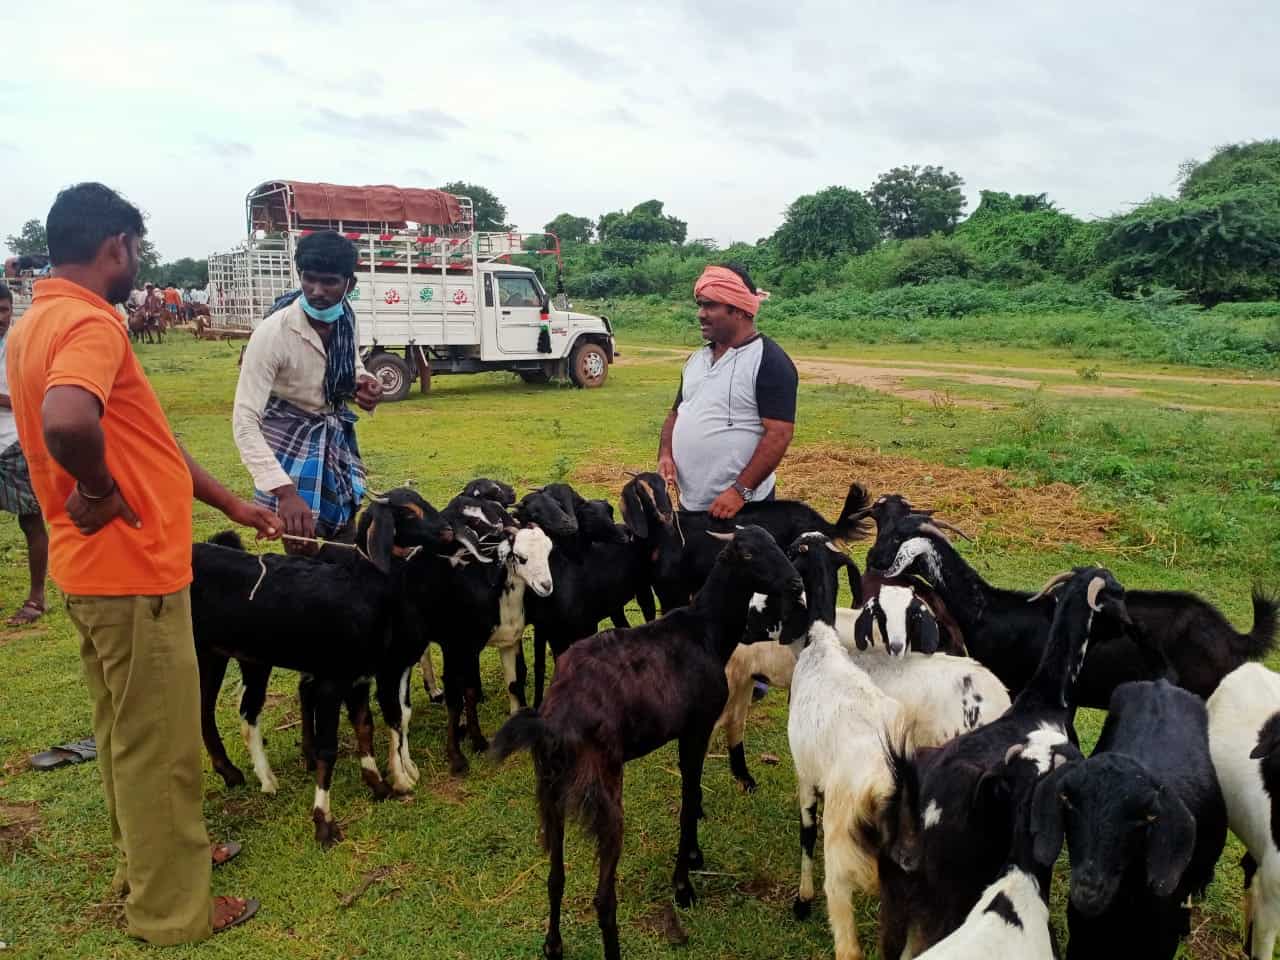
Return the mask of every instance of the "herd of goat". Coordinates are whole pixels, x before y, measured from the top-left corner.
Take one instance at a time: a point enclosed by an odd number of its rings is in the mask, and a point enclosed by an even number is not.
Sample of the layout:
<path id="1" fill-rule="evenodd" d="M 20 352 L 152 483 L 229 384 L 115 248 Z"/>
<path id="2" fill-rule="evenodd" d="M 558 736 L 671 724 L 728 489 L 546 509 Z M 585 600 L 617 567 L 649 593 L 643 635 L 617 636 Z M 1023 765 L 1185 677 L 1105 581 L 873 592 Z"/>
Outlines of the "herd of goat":
<path id="1" fill-rule="evenodd" d="M 273 667 L 298 672 L 303 754 L 317 780 L 312 815 L 320 844 L 342 839 L 329 802 L 343 704 L 355 731 L 363 778 L 377 797 L 411 791 L 420 777 L 409 748 L 410 673 L 420 661 L 430 693 L 438 693 L 427 644 L 441 647 L 449 768 L 465 773 L 464 735 L 475 752 L 490 750 L 477 714 L 481 650 L 492 644 L 500 653 L 511 713 L 489 752 L 498 760 L 523 749 L 532 752 L 542 839 L 550 858 L 547 957 L 560 957 L 565 821 L 579 821 L 597 845 L 599 877 L 594 901 L 607 959 L 620 957 L 615 882 L 623 835 L 624 764 L 675 740 L 682 783 L 673 897 L 683 907 L 696 899 L 689 874 L 705 864 L 698 840 L 703 762 L 714 730 L 724 727 L 732 776 L 754 791 L 742 738 L 755 679 L 789 690 L 788 734 L 798 787 L 801 858 L 795 914 L 807 917 L 814 897 L 813 861 L 821 811 L 824 889 L 837 960 L 862 957 L 853 914 L 853 891 L 879 895 L 882 957 L 1054 958 L 1047 906 L 1053 867 L 1065 844 L 1071 865 L 1067 958 L 1171 958 L 1189 931 L 1190 899 L 1209 884 L 1229 827 L 1245 844 L 1246 948 L 1253 960 L 1270 960 L 1280 923 L 1280 676 L 1254 662 L 1274 647 L 1278 604 L 1255 589 L 1252 631 L 1241 634 L 1209 603 L 1190 593 L 1126 590 L 1105 568 L 1083 567 L 1057 576 L 1036 594 L 992 587 L 966 562 L 947 537 L 958 529 L 894 494 L 871 499 L 854 483 L 834 524 L 796 500 L 748 504 L 732 523 L 674 509 L 663 480 L 647 472 L 632 477 L 621 490 L 621 525 L 607 501 L 584 499 L 566 484 L 550 484 L 521 498 L 497 480 L 474 480 L 441 511 L 407 487 L 373 499 L 361 514 L 353 547 L 326 546 L 318 557 L 249 554 L 231 533 L 194 545 L 193 621 L 200 670 L 203 735 L 213 766 L 229 787 L 245 783 L 218 736 L 214 706 L 230 659 L 240 665 L 242 734 L 263 791 L 277 790 L 258 722 Z M 1109 710 L 1097 747 L 1085 758 L 1072 722 L 1079 705 Z M 390 734 L 386 777 L 373 754 L 372 688 Z M 863 575 L 845 551 L 847 542 L 869 535 L 877 532 Z M 522 637 L 534 627 L 533 707 L 528 707 Z M 853 595 L 852 610 L 836 607 L 842 569 Z M 630 627 L 623 609 L 635 599 L 647 622 Z M 555 676 L 544 694 L 546 646 L 555 658 Z"/>

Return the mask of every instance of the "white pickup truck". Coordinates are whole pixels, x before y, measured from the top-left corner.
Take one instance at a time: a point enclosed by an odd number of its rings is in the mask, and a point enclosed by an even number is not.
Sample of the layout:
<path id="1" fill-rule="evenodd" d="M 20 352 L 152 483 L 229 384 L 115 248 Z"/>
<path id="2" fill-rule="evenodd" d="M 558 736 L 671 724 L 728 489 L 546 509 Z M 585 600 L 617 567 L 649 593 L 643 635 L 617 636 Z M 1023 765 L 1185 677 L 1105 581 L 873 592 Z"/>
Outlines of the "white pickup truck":
<path id="1" fill-rule="evenodd" d="M 209 257 L 210 326 L 214 330 L 252 330 L 278 296 L 299 286 L 292 254 L 299 239 L 314 230 L 334 229 L 350 239 L 357 249 L 356 287 L 349 298 L 358 321 L 360 343 L 366 367 L 382 381 L 386 400 L 404 399 L 416 378 L 426 390 L 433 375 L 511 370 L 530 383 L 566 378 L 581 387 L 601 387 L 618 352 L 608 319 L 572 312 L 567 303 L 554 304 L 533 270 L 509 262 L 514 254 L 558 255 L 558 241 L 530 243 L 527 234 L 474 232 L 471 200 L 437 191 L 390 187 L 346 187 L 275 180 L 256 187 L 247 197 L 248 239 L 241 247 Z"/>

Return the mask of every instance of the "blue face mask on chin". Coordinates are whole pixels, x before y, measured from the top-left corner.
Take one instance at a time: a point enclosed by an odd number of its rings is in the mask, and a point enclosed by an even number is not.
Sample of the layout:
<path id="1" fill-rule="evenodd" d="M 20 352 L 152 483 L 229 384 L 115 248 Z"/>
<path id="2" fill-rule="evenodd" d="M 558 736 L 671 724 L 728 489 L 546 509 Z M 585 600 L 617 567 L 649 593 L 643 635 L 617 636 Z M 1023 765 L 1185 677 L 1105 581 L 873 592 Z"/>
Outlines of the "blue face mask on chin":
<path id="1" fill-rule="evenodd" d="M 334 324 L 344 313 L 344 300 L 340 300 L 332 306 L 322 309 L 314 307 L 308 300 L 304 293 L 299 300 L 303 310 L 311 319 L 327 324 Z"/>

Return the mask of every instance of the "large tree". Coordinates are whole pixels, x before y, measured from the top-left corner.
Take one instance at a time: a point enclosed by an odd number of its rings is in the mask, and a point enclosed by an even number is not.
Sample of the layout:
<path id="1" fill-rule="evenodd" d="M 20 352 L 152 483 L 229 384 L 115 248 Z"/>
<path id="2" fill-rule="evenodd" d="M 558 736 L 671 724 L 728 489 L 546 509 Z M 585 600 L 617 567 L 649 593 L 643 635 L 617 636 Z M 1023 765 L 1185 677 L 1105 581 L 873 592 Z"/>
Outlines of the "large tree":
<path id="1" fill-rule="evenodd" d="M 562 213 L 544 226 L 544 230 L 557 236 L 563 242 L 575 242 L 584 243 L 590 241 L 594 228 L 593 221 L 587 217 L 574 216 L 568 213 Z"/>
<path id="2" fill-rule="evenodd" d="M 859 192 L 840 186 L 831 186 L 817 193 L 799 197 L 787 207 L 784 221 L 774 236 L 779 253 L 784 260 L 793 262 L 805 259 L 826 258 L 853 253 L 863 253 L 875 246 L 879 239 L 876 213 L 865 197 Z"/>
<path id="3" fill-rule="evenodd" d="M 944 171 L 940 166 L 924 166 L 913 165 L 894 168 L 880 175 L 866 195 L 876 211 L 880 230 L 884 238 L 907 239 L 931 235 L 936 232 L 948 233 L 958 224 L 966 199 L 961 191 L 964 181 L 957 173 Z"/>
<path id="4" fill-rule="evenodd" d="M 1266 186 L 1280 188 L 1280 140 L 1274 139 L 1220 146 L 1209 159 L 1203 162 L 1189 161 L 1181 166 L 1179 195 L 1182 199 L 1197 200 L 1247 187 Z"/>
<path id="5" fill-rule="evenodd" d="M 24 223 L 18 234 L 11 234 L 6 237 L 6 245 L 12 253 L 19 256 L 33 254 L 46 254 L 48 249 L 47 236 L 44 224 L 36 219 L 30 219 Z"/>
<path id="6" fill-rule="evenodd" d="M 507 209 L 493 192 L 482 186 L 461 181 L 454 181 L 443 185 L 440 189 L 456 196 L 466 196 L 472 200 L 475 225 L 477 231 L 504 231 L 512 228 L 507 222 Z"/>
<path id="7" fill-rule="evenodd" d="M 619 211 L 604 214 L 599 218 L 596 229 L 599 240 L 625 240 L 644 244 L 683 243 L 687 235 L 687 223 L 671 215 L 664 214 L 664 202 L 655 199 L 638 204 L 628 212 Z"/>

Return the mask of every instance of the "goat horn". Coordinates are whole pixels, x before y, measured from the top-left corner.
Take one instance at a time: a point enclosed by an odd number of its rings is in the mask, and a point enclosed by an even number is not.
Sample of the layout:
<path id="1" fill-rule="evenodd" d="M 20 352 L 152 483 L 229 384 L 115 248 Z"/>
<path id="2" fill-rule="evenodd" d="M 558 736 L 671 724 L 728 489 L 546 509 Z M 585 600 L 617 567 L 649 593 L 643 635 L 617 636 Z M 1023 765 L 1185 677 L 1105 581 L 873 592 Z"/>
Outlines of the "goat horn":
<path id="1" fill-rule="evenodd" d="M 955 533 L 963 539 L 972 543 L 974 539 L 965 532 L 947 521 L 935 517 L 931 517 L 931 523 L 945 530 L 949 530 Z"/>
<path id="2" fill-rule="evenodd" d="M 1028 599 L 1027 603 L 1033 603 L 1043 598 L 1071 579 L 1073 575 L 1073 571 L 1065 571 L 1056 575 L 1049 580 L 1045 584 L 1038 593 Z"/>
<path id="3" fill-rule="evenodd" d="M 1096 576 L 1090 580 L 1087 590 L 1087 600 L 1091 609 L 1095 611 L 1100 611 L 1100 607 L 1097 602 L 1098 595 L 1105 586 L 1105 580 L 1100 576 Z"/>
<path id="4" fill-rule="evenodd" d="M 707 530 L 709 531 L 705 531 L 708 535 L 716 539 L 724 541 L 732 541 L 735 537 L 735 535 L 730 533 L 723 533 Z"/>
<path id="5" fill-rule="evenodd" d="M 1025 748 L 1025 744 L 1021 743 L 1014 743 L 1007 751 L 1005 755 L 1004 761 L 1006 765 L 1014 759 L 1022 754 Z"/>
<path id="6" fill-rule="evenodd" d="M 640 474 L 638 471 L 624 470 L 621 472 L 626 476 L 633 478 L 638 478 Z"/>

